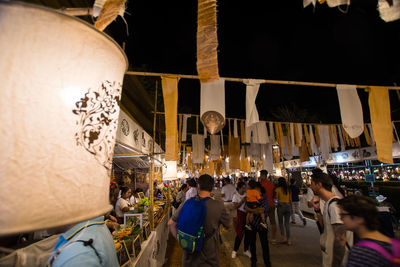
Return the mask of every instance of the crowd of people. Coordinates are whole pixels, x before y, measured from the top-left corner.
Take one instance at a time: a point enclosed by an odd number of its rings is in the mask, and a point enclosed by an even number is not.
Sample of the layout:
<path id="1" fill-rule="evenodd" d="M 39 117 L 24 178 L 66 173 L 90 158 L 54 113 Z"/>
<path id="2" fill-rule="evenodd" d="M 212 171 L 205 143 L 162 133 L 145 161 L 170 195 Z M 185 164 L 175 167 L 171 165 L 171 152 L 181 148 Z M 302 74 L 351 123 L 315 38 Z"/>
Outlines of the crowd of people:
<path id="1" fill-rule="evenodd" d="M 270 243 L 292 245 L 290 225 L 296 223 L 296 213 L 301 223 L 306 227 L 307 220 L 300 209 L 300 189 L 296 180 L 269 176 L 267 171 L 263 170 L 258 180 L 245 177 L 237 179 L 234 183 L 229 178 L 225 178 L 221 184 L 208 175 L 201 175 L 197 182 L 193 179 L 186 185 L 182 186 L 181 191 L 185 192 L 185 200 L 180 200 L 180 205 L 169 222 L 170 231 L 176 236 L 180 212 L 185 209 L 185 201 L 194 196 L 188 194 L 189 187 L 196 191 L 194 198 L 199 201 L 205 198 L 210 198 L 205 202 L 206 212 L 204 227 L 205 239 L 202 249 L 191 253 L 184 251 L 182 266 L 218 266 L 219 224 L 228 229 L 234 225 L 235 237 L 231 258 L 236 258 L 241 244 L 244 239 L 244 254 L 250 258 L 251 266 L 256 266 L 257 262 L 256 242 L 258 234 L 262 250 L 263 259 L 265 266 L 271 266 Z M 388 231 L 382 227 L 385 223 L 379 210 L 378 203 L 374 198 L 359 195 L 347 196 L 340 189 L 335 178 L 315 168 L 311 177 L 311 184 L 307 190 L 306 198 L 309 206 L 314 209 L 315 222 L 320 230 L 320 242 L 322 259 L 321 266 L 397 266 L 400 262 L 400 243 L 393 238 L 393 231 Z M 209 197 L 214 188 L 220 187 L 222 202 Z"/>

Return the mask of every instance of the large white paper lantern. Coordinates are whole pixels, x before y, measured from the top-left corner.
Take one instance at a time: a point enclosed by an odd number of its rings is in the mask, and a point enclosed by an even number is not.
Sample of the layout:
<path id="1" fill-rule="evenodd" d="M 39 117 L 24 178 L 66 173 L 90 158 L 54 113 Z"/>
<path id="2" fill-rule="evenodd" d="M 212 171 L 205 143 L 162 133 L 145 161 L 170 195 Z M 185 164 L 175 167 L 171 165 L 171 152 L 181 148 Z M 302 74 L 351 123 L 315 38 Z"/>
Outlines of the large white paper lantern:
<path id="1" fill-rule="evenodd" d="M 112 208 L 109 202 L 109 177 L 119 111 L 119 103 L 124 73 L 127 67 L 126 56 L 117 44 L 110 38 L 83 21 L 43 7 L 12 2 L 0 2 L 0 49 L 1 53 L 0 68 L 1 93 L 0 104 L 0 138 L 1 142 L 0 159 L 0 235 L 36 230 L 75 223 L 104 214 Z"/>

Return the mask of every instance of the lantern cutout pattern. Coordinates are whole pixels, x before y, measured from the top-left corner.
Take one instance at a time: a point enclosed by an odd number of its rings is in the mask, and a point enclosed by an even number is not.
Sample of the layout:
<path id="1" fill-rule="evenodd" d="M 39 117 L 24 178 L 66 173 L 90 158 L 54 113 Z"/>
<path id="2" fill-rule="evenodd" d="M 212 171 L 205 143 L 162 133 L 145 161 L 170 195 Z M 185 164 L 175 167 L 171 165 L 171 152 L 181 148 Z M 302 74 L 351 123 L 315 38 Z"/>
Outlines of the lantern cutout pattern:
<path id="1" fill-rule="evenodd" d="M 0 65 L 0 80 L 2 84 L 0 104 L 0 137 L 2 141 L 2 148 L 0 154 L 0 203 L 0 235 L 4 235 L 37 230 L 72 224 L 102 215 L 113 208 L 109 203 L 110 169 L 116 134 L 122 83 L 127 64 L 126 56 L 118 45 L 109 37 L 85 22 L 50 9 L 29 4 L 12 2 L 0 2 L 0 29 L 2 33 L 0 39 L 0 50 L 4 51 Z"/>

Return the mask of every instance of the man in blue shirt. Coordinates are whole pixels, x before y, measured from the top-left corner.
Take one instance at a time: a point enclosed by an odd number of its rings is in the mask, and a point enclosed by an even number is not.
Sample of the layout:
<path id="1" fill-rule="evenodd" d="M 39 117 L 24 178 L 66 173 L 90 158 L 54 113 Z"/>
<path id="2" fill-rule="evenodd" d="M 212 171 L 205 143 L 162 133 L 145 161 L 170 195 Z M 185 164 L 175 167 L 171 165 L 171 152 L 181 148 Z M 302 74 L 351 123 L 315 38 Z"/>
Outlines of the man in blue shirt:
<path id="1" fill-rule="evenodd" d="M 115 247 L 112 237 L 104 221 L 104 217 L 102 216 L 93 219 L 79 223 L 67 230 L 64 234 L 60 235 L 59 239 L 52 253 L 47 266 L 59 267 L 74 266 L 85 266 L 89 267 L 93 266 L 118 267 L 119 265 L 116 254 Z"/>

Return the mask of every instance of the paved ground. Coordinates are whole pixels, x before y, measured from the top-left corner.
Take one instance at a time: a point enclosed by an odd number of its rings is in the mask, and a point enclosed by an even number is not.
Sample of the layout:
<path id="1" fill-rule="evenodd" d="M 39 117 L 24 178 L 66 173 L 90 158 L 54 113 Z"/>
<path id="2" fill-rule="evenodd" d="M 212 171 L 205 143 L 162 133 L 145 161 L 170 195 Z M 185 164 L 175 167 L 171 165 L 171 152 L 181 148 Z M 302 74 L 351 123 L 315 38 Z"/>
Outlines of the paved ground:
<path id="1" fill-rule="evenodd" d="M 274 245 L 270 243 L 270 254 L 272 266 L 287 267 L 293 267 L 297 266 L 308 267 L 321 266 L 321 256 L 319 248 L 319 235 L 317 227 L 314 221 L 310 219 L 307 219 L 307 225 L 304 227 L 297 216 L 297 224 L 291 224 L 292 242 L 292 247 L 284 244 Z M 250 266 L 250 259 L 243 254 L 243 241 L 242 243 L 236 259 L 231 259 L 231 252 L 233 248 L 235 233 L 233 230 L 226 232 L 222 232 L 222 244 L 220 247 L 220 267 L 233 267 Z M 164 266 L 172 267 L 181 266 L 181 259 L 182 251 L 175 239 L 170 236 L 166 255 L 166 262 Z M 257 250 L 258 266 L 264 266 L 261 247 L 259 240 L 257 240 Z M 213 192 L 216 199 L 219 198 L 219 191 Z"/>

